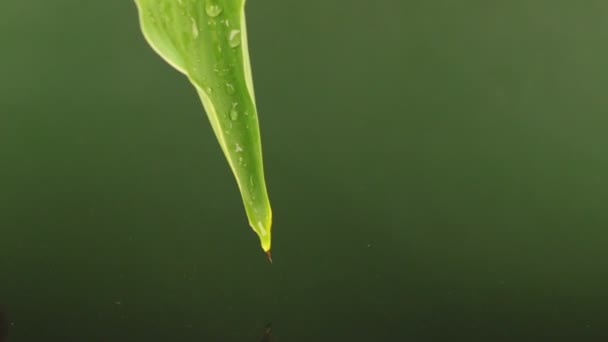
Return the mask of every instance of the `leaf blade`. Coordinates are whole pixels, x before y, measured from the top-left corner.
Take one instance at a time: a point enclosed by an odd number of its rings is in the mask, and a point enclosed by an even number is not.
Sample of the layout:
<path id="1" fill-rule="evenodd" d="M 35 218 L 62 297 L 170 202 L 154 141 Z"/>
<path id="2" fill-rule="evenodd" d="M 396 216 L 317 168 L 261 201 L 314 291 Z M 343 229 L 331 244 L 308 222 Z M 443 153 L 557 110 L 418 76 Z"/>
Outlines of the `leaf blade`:
<path id="1" fill-rule="evenodd" d="M 138 10 L 141 30 L 146 40 L 155 52 L 174 68 L 185 75 L 196 89 L 216 137 L 236 180 L 243 202 L 250 226 L 258 235 L 263 250 L 267 252 L 271 247 L 271 236 L 272 214 L 265 181 L 259 124 L 253 89 L 245 23 L 244 0 L 135 0 Z"/>

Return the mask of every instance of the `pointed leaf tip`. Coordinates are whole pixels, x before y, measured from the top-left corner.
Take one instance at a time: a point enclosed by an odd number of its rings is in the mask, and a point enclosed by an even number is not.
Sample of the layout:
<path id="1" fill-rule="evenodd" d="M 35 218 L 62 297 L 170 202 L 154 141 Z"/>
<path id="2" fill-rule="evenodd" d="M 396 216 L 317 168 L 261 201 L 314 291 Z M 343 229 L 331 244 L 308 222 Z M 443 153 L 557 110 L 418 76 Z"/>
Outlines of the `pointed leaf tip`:
<path id="1" fill-rule="evenodd" d="M 268 259 L 271 264 L 273 263 L 271 252 L 269 249 L 267 252 L 266 250 L 266 255 Z"/>

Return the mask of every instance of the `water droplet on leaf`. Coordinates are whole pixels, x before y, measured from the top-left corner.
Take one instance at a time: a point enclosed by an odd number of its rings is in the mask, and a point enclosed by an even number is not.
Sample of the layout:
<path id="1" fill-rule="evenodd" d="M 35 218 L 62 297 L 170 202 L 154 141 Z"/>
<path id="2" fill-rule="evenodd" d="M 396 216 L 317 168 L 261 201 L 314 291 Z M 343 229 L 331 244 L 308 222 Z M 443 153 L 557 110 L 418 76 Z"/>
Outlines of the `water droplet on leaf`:
<path id="1" fill-rule="evenodd" d="M 226 90 L 229 95 L 231 95 L 235 94 L 236 91 L 234 85 L 230 83 L 226 83 Z"/>
<path id="2" fill-rule="evenodd" d="M 231 110 L 230 109 L 229 117 L 230 115 L 230 119 L 234 121 L 238 119 L 238 114 L 239 114 L 237 109 L 236 108 L 238 104 L 236 103 L 234 103 Z"/>
<path id="3" fill-rule="evenodd" d="M 207 15 L 211 17 L 215 17 L 219 15 L 222 11 L 222 9 L 215 1 L 209 0 L 206 3 L 205 7 L 205 11 Z"/>
<path id="4" fill-rule="evenodd" d="M 191 17 L 190 19 L 192 24 L 191 27 L 193 38 L 195 39 L 197 38 L 199 34 L 199 30 L 195 19 Z"/>
<path id="5" fill-rule="evenodd" d="M 239 30 L 231 30 L 228 37 L 229 45 L 233 48 L 235 48 L 239 46 L 241 42 L 241 31 Z"/>
<path id="6" fill-rule="evenodd" d="M 230 71 L 230 69 L 226 64 L 222 62 L 218 62 L 215 66 L 214 68 L 214 72 L 215 72 L 219 75 L 223 76 L 227 75 Z"/>

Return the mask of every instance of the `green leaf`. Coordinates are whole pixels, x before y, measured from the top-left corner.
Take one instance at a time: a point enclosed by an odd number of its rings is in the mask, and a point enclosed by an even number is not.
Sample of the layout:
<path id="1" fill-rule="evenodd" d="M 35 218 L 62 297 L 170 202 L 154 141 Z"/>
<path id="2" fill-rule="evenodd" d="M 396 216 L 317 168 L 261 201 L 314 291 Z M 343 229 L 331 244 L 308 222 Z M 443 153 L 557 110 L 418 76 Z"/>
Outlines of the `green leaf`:
<path id="1" fill-rule="evenodd" d="M 272 215 L 264 177 L 260 135 L 248 50 L 244 8 L 246 0 L 135 0 L 138 8 L 140 24 L 144 36 L 152 48 L 173 67 L 186 76 L 195 88 L 201 100 L 214 132 L 235 177 L 239 188 L 250 225 L 260 238 L 263 250 L 269 253 L 271 245 L 271 227 Z"/>

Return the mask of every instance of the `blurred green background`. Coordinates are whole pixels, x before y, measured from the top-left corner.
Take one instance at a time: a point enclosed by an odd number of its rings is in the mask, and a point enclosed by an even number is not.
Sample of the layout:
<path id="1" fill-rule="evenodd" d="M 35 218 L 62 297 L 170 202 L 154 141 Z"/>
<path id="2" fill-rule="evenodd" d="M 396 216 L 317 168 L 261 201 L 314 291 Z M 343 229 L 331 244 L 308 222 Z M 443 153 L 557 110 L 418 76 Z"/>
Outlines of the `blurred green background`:
<path id="1" fill-rule="evenodd" d="M 4 1 L 0 2 L 0 304 L 11 323 L 11 341 L 258 341 L 266 323 L 272 321 L 275 341 L 557 341 L 598 341 L 608 337 L 608 178 L 608 68 L 608 1 L 396 1 L 310 1 L 248 0 L 247 8 L 248 33 L 269 190 L 273 208 L 273 266 L 268 263 L 246 219 L 237 187 L 192 86 L 149 48 L 140 33 L 133 1 Z"/>

